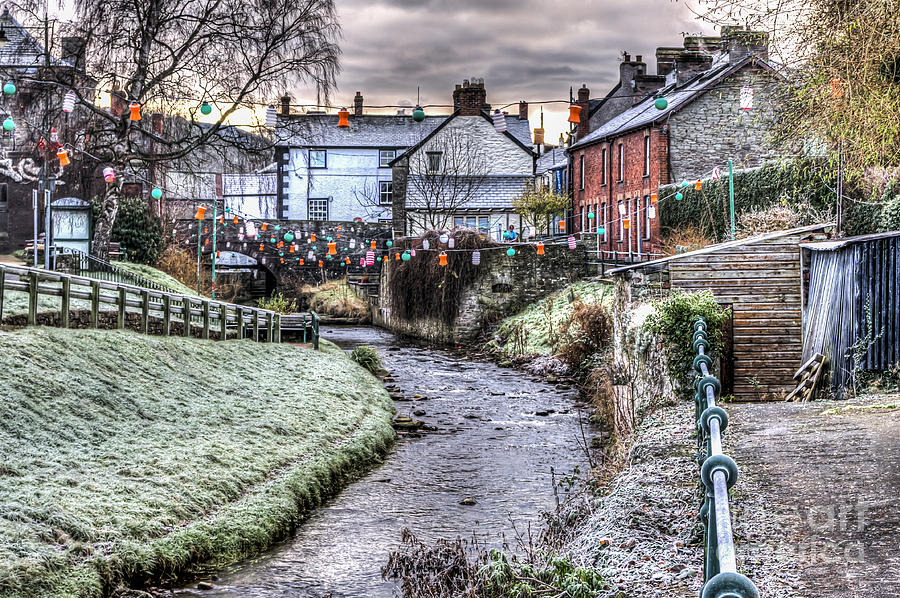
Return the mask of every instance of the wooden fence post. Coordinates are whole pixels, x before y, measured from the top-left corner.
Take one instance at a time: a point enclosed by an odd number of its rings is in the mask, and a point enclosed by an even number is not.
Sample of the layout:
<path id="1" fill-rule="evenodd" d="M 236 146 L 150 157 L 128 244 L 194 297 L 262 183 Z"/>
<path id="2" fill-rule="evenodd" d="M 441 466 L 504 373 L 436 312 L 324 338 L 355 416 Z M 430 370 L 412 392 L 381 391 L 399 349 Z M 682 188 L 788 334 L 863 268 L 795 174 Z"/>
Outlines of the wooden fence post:
<path id="1" fill-rule="evenodd" d="M 0 265 L 0 322 L 2 322 L 3 312 L 3 308 L 5 288 L 5 282 L 6 270 Z"/>
<path id="2" fill-rule="evenodd" d="M 244 310 L 242 306 L 238 306 L 236 313 L 236 318 L 238 334 L 238 339 L 241 340 L 244 338 Z"/>
<path id="3" fill-rule="evenodd" d="M 227 311 L 226 304 L 220 302 L 219 307 L 220 329 L 220 336 L 219 340 L 223 340 L 223 341 L 227 339 Z"/>
<path id="4" fill-rule="evenodd" d="M 61 315 L 61 327 L 65 329 L 69 327 L 69 321 L 70 317 L 69 313 L 70 309 L 70 303 L 71 281 L 68 277 L 64 277 L 62 280 Z"/>
<path id="5" fill-rule="evenodd" d="M 95 329 L 98 328 L 100 296 L 100 286 L 99 281 L 91 281 L 91 328 Z"/>
<path id="6" fill-rule="evenodd" d="M 124 329 L 126 322 L 127 293 L 125 288 L 121 287 L 118 290 L 118 311 L 117 324 L 119 329 Z"/>
<path id="7" fill-rule="evenodd" d="M 273 317 L 271 312 L 266 312 L 266 342 L 274 342 L 273 335 Z"/>
<path id="8" fill-rule="evenodd" d="M 205 341 L 209 339 L 210 327 L 210 303 L 207 299 L 202 302 L 202 316 L 203 322 L 202 337 Z"/>
<path id="9" fill-rule="evenodd" d="M 27 323 L 30 326 L 34 326 L 36 323 L 38 296 L 38 284 L 37 273 L 31 272 L 28 277 L 29 283 L 29 301 Z"/>
<path id="10" fill-rule="evenodd" d="M 149 291 L 145 289 L 141 291 L 141 330 L 142 334 L 149 334 Z"/>
<path id="11" fill-rule="evenodd" d="M 162 299 L 163 303 L 163 336 L 169 336 L 170 332 L 171 316 L 171 310 L 170 297 L 168 294 L 164 294 Z"/>
<path id="12" fill-rule="evenodd" d="M 253 327 L 253 340 L 258 343 L 259 340 L 259 310 L 254 310 Z"/>
<path id="13" fill-rule="evenodd" d="M 181 299 L 183 311 L 183 337 L 191 337 L 191 332 L 190 328 L 191 320 L 190 312 L 191 310 L 191 300 L 187 296 L 183 296 Z"/>
<path id="14" fill-rule="evenodd" d="M 281 343 L 281 314 L 276 314 L 273 316 L 274 320 L 274 326 L 273 330 L 274 338 L 274 342 Z"/>

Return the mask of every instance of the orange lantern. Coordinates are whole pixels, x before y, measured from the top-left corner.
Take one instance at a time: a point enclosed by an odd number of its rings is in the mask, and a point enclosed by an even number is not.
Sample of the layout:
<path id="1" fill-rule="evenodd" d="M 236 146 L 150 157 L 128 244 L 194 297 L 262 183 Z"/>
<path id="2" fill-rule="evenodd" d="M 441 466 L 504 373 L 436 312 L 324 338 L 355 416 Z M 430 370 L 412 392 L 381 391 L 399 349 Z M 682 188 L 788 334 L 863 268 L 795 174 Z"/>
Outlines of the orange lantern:
<path id="1" fill-rule="evenodd" d="M 375 240 L 371 240 L 370 245 L 371 250 L 375 250 L 376 248 L 376 242 Z"/>
<path id="2" fill-rule="evenodd" d="M 702 189 L 702 182 L 701 180 L 697 180 L 695 183 L 695 190 L 699 190 L 698 191 Z"/>
<path id="3" fill-rule="evenodd" d="M 561 231 L 565 231 L 565 222 L 564 220 L 560 220 L 559 225 L 559 230 Z"/>
<path id="4" fill-rule="evenodd" d="M 395 256 L 395 261 L 399 261 L 401 258 L 399 253 L 396 253 Z"/>
<path id="5" fill-rule="evenodd" d="M 295 245 L 293 244 L 290 245 L 289 251 L 290 253 L 294 253 L 295 251 Z"/>
<path id="6" fill-rule="evenodd" d="M 627 230 L 631 228 L 631 218 L 629 217 L 624 217 L 622 220 L 623 228 Z"/>
<path id="7" fill-rule="evenodd" d="M 537 245 L 537 255 L 544 255 L 545 253 L 544 248 L 544 244 L 540 241 Z"/>
<path id="8" fill-rule="evenodd" d="M 654 193 L 650 195 L 651 204 L 657 204 L 658 202 L 658 197 L 656 193 Z"/>
<path id="9" fill-rule="evenodd" d="M 209 239 L 206 239 L 204 244 L 207 245 L 211 242 L 210 241 Z"/>
<path id="10" fill-rule="evenodd" d="M 571 104 L 569 108 L 570 112 L 568 119 L 568 123 L 580 123 L 580 115 L 582 107 L 576 104 Z"/>
<path id="11" fill-rule="evenodd" d="M 238 224 L 239 223 L 239 219 L 237 215 L 236 214 L 233 218 L 233 222 L 234 224 Z"/>
<path id="12" fill-rule="evenodd" d="M 336 242 L 332 241 L 327 244 L 328 246 L 328 255 L 335 255 L 337 254 L 336 247 Z"/>
<path id="13" fill-rule="evenodd" d="M 350 258 L 348 257 L 346 257 L 345 260 L 344 259 L 346 265 L 349 265 L 350 263 Z"/>
<path id="14" fill-rule="evenodd" d="M 216 252 L 216 257 L 219 258 L 220 256 L 220 252 L 218 249 Z"/>
<path id="15" fill-rule="evenodd" d="M 267 223 L 263 223 L 261 227 L 262 232 L 263 231 L 266 231 L 268 226 Z"/>
<path id="16" fill-rule="evenodd" d="M 830 82 L 831 92 L 831 97 L 834 99 L 840 99 L 843 95 L 843 84 L 841 80 L 837 78 L 833 78 Z"/>
<path id="17" fill-rule="evenodd" d="M 66 166 L 70 164 L 70 161 L 68 157 L 67 151 L 65 149 L 61 149 L 57 152 L 57 156 L 59 160 L 60 166 Z"/>
<path id="18" fill-rule="evenodd" d="M 349 121 L 349 117 L 350 113 L 344 106 L 338 113 L 339 118 L 338 127 L 343 128 L 347 128 L 350 126 Z"/>
<path id="19" fill-rule="evenodd" d="M 207 209 L 205 206 L 201 205 L 197 207 L 197 210 L 195 215 L 195 219 L 202 220 L 205 216 Z"/>
<path id="20" fill-rule="evenodd" d="M 280 263 L 282 264 L 286 263 L 284 261 L 284 258 L 280 258 Z"/>
<path id="21" fill-rule="evenodd" d="M 261 243 L 259 246 L 258 250 L 261 251 L 265 250 L 264 249 L 264 244 Z"/>
<path id="22" fill-rule="evenodd" d="M 203 232 L 205 234 L 209 233 L 208 232 L 208 228 L 204 227 Z"/>
<path id="23" fill-rule="evenodd" d="M 299 265 L 302 266 L 306 263 L 305 262 L 303 258 L 300 258 L 299 261 Z"/>
<path id="24" fill-rule="evenodd" d="M 318 267 L 320 268 L 324 267 L 322 266 L 324 265 L 322 260 L 319 260 L 318 263 Z"/>
<path id="25" fill-rule="evenodd" d="M 337 233 L 336 236 L 337 239 L 340 239 L 341 237 L 340 233 Z"/>
<path id="26" fill-rule="evenodd" d="M 338 225 L 337 228 L 338 231 L 341 231 L 342 229 L 342 225 Z"/>
<path id="27" fill-rule="evenodd" d="M 316 235 L 313 233 L 311 233 L 310 236 L 310 242 L 316 242 Z"/>
<path id="28" fill-rule="evenodd" d="M 220 224 L 224 224 L 224 216 L 220 216 L 219 221 Z"/>
<path id="29" fill-rule="evenodd" d="M 439 265 L 442 266 L 448 266 L 447 255 L 445 252 L 441 252 L 439 255 Z"/>
<path id="30" fill-rule="evenodd" d="M 283 248 L 284 244 L 284 242 L 283 241 L 279 241 L 277 244 L 277 248 Z"/>
<path id="31" fill-rule="evenodd" d="M 140 105 L 136 102 L 132 102 L 129 106 L 130 112 L 130 121 L 140 121 L 141 119 L 140 109 Z"/>

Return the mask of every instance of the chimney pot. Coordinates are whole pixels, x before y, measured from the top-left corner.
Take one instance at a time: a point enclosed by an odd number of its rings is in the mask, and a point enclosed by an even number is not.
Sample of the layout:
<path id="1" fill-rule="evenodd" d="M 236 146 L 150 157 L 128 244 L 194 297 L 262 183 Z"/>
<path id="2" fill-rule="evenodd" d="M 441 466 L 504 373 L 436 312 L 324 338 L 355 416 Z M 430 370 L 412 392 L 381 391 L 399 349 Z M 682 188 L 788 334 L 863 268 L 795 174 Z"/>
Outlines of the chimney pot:
<path id="1" fill-rule="evenodd" d="M 363 112 L 364 104 L 363 106 L 364 99 L 360 91 L 357 91 L 354 100 L 354 116 L 362 116 Z"/>
<path id="2" fill-rule="evenodd" d="M 290 109 L 291 97 L 287 94 L 281 97 L 281 116 L 290 116 Z"/>
<path id="3" fill-rule="evenodd" d="M 459 110 L 460 116 L 479 116 L 484 109 L 489 111 L 490 107 L 486 103 L 486 92 L 483 83 L 472 83 L 468 80 L 464 80 L 461 88 L 458 84 L 453 93 L 453 99 L 454 109 Z"/>
<path id="4" fill-rule="evenodd" d="M 629 53 L 623 53 L 623 61 L 625 62 L 629 62 L 631 61 L 631 57 Z"/>
<path id="5" fill-rule="evenodd" d="M 642 59 L 642 55 L 636 55 L 635 60 L 637 63 L 643 62 Z"/>
<path id="6" fill-rule="evenodd" d="M 523 100 L 519 104 L 519 117 L 518 115 L 519 120 L 528 120 L 528 103 Z"/>

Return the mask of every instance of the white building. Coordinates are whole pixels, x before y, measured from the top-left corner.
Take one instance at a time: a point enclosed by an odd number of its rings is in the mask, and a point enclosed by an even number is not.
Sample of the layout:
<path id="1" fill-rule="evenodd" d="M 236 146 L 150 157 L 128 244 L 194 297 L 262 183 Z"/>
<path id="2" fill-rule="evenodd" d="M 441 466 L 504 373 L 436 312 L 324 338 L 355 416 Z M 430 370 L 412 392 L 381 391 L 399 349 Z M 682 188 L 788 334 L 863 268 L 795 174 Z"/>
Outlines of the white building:
<path id="1" fill-rule="evenodd" d="M 417 123 L 410 115 L 369 115 L 363 113 L 362 96 L 357 93 L 355 106 L 349 118 L 349 127 L 338 127 L 339 117 L 335 114 L 313 113 L 279 116 L 279 129 L 288 131 L 284 141 L 275 149 L 278 168 L 277 186 L 279 217 L 283 219 L 349 221 L 359 218 L 367 222 L 391 222 L 393 195 L 392 171 L 389 163 L 406 149 L 418 143 L 446 119 L 447 115 L 429 116 Z"/>

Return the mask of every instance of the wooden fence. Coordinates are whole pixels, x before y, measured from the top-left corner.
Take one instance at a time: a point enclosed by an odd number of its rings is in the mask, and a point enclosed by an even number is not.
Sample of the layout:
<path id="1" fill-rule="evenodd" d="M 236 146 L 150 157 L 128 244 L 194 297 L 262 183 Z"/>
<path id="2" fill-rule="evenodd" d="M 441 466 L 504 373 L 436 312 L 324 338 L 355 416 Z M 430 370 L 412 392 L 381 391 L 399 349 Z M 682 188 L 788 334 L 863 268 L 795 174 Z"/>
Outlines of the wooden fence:
<path id="1" fill-rule="evenodd" d="M 28 293 L 27 325 L 36 325 L 39 314 L 48 310 L 39 310 L 39 299 L 41 295 L 59 298 L 60 326 L 69 328 L 73 300 L 88 301 L 91 328 L 98 328 L 101 312 L 114 312 L 117 316 L 117 328 L 125 328 L 128 309 L 140 315 L 139 331 L 149 334 L 151 317 L 162 321 L 162 334 L 168 336 L 171 332 L 173 323 L 182 322 L 182 336 L 191 337 L 192 328 L 199 328 L 201 338 L 210 339 L 212 331 L 219 340 L 227 338 L 229 334 L 237 338 L 250 338 L 256 341 L 281 342 L 281 315 L 272 311 L 139 287 L 117 282 L 93 279 L 44 270 L 0 264 L 0 322 L 4 316 L 4 294 L 8 291 Z M 116 310 L 101 310 L 102 304 L 115 306 Z"/>

